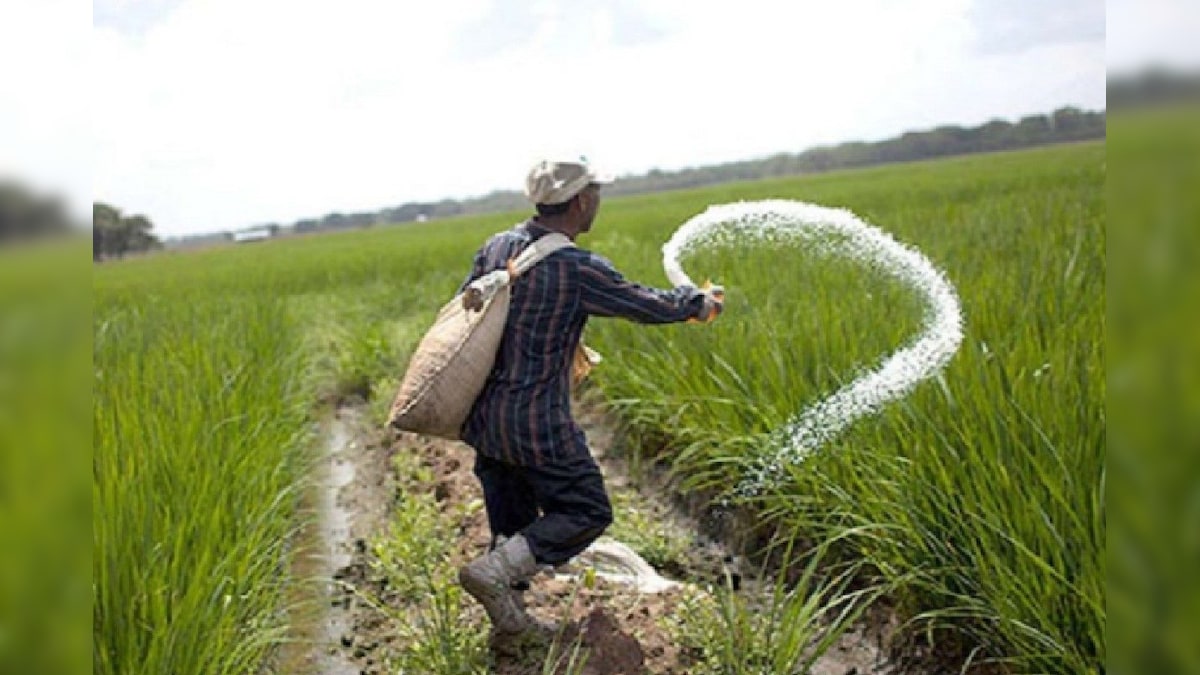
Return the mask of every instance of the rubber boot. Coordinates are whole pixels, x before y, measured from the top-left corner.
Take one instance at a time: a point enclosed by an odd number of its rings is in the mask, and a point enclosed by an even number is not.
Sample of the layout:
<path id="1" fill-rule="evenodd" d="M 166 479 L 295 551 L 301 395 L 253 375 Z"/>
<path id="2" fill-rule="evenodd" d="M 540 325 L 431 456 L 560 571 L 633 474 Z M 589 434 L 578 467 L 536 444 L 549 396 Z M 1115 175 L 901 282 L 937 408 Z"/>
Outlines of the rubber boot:
<path id="1" fill-rule="evenodd" d="M 485 555 L 471 562 L 459 570 L 459 580 L 464 589 L 484 606 L 497 636 L 516 635 L 538 628 L 536 624 L 517 601 L 518 594 L 513 591 L 512 584 L 528 580 L 537 572 L 538 567 L 526 540 L 521 534 L 516 534 Z"/>
<path id="2" fill-rule="evenodd" d="M 510 591 L 514 601 L 520 611 L 526 611 L 525 592 L 529 591 L 531 585 L 529 580 L 518 580 L 510 584 Z M 509 538 L 503 535 L 496 535 L 489 550 L 494 550 L 504 544 Z"/>

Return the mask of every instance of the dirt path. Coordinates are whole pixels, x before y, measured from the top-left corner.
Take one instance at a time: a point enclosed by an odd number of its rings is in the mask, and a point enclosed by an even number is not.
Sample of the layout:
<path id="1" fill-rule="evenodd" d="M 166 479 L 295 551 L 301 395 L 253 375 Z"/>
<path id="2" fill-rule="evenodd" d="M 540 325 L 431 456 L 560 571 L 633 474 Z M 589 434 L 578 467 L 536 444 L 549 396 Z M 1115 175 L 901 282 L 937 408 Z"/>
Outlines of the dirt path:
<path id="1" fill-rule="evenodd" d="M 386 530 L 393 507 L 408 494 L 431 494 L 442 514 L 453 514 L 454 531 L 441 564 L 459 565 L 485 551 L 489 538 L 479 485 L 472 473 L 474 451 L 462 444 L 370 428 L 356 408 L 342 408 L 328 426 L 329 451 L 321 533 L 328 546 L 330 576 L 328 613 L 315 633 L 305 668 L 311 674 L 385 673 L 404 628 L 406 600 L 390 584 L 372 543 Z M 596 577 L 585 583 L 572 574 L 539 575 L 526 595 L 530 612 L 545 620 L 567 622 L 563 643 L 580 642 L 589 653 L 583 673 L 601 675 L 624 673 L 684 674 L 694 672 L 696 654 L 680 645 L 671 625 L 677 622 L 684 604 L 697 601 L 703 586 L 743 572 L 721 544 L 703 539 L 696 522 L 679 513 L 666 499 L 638 492 L 629 479 L 613 425 L 597 405 L 581 405 L 578 414 L 613 497 L 619 521 L 625 512 L 638 520 L 633 526 L 662 532 L 673 551 L 664 574 L 687 583 L 662 593 L 643 594 L 623 584 Z M 811 671 L 820 675 L 890 673 L 875 640 L 860 631 L 847 634 Z M 508 675 L 543 673 L 544 654 L 535 659 L 493 659 L 486 672 Z M 397 476 L 391 458 L 399 452 L 416 460 L 424 480 L 417 484 Z M 488 623 L 481 609 L 469 600 L 459 620 L 485 636 Z"/>

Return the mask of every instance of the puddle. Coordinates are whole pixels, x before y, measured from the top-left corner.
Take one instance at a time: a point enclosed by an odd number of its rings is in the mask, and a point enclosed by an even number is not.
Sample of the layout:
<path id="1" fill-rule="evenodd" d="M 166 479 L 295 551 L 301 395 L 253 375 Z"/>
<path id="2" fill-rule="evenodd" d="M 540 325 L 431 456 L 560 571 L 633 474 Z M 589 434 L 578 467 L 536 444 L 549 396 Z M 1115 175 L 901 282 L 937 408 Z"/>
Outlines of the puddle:
<path id="1" fill-rule="evenodd" d="M 338 496 L 342 488 L 352 483 L 356 472 L 354 464 L 348 455 L 356 447 L 349 426 L 340 413 L 329 422 L 325 444 L 327 457 L 324 463 L 323 474 L 318 481 L 321 502 L 319 506 L 319 527 L 326 560 L 325 571 L 330 574 L 348 564 L 351 558 L 351 532 L 352 512 L 341 504 Z"/>
<path id="2" fill-rule="evenodd" d="M 342 410 L 328 422 L 325 438 L 326 457 L 317 484 L 320 496 L 318 519 L 320 537 L 319 574 L 324 583 L 325 598 L 333 599 L 322 603 L 327 611 L 316 636 L 319 647 L 319 657 L 312 672 L 324 675 L 359 675 L 360 669 L 343 657 L 337 647 L 344 636 L 351 634 L 352 624 L 347 605 L 334 603 L 349 600 L 334 577 L 336 572 L 349 564 L 352 556 L 352 512 L 338 499 L 342 489 L 354 481 L 356 470 L 350 453 L 357 449 L 351 427 L 343 417 Z"/>
<path id="3" fill-rule="evenodd" d="M 303 509 L 310 521 L 299 536 L 300 551 L 293 562 L 293 577 L 300 580 L 294 603 L 290 641 L 281 650 L 276 672 L 297 675 L 358 675 L 362 670 L 343 657 L 339 647 L 343 637 L 352 633 L 352 623 L 345 598 L 335 574 L 351 561 L 353 514 L 339 496 L 343 488 L 354 482 L 356 471 L 351 453 L 356 449 L 351 412 L 339 411 L 322 426 L 322 455 L 304 499 Z"/>

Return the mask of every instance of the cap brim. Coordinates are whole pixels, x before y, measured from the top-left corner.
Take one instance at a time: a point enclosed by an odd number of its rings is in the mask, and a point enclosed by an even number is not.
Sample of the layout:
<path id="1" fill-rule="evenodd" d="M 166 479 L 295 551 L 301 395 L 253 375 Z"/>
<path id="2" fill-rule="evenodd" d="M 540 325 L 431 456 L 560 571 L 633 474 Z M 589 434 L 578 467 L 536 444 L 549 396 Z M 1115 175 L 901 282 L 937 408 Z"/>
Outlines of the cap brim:
<path id="1" fill-rule="evenodd" d="M 606 173 L 593 173 L 588 177 L 590 178 L 589 183 L 593 184 L 606 185 L 613 183 L 615 179 L 613 175 Z"/>

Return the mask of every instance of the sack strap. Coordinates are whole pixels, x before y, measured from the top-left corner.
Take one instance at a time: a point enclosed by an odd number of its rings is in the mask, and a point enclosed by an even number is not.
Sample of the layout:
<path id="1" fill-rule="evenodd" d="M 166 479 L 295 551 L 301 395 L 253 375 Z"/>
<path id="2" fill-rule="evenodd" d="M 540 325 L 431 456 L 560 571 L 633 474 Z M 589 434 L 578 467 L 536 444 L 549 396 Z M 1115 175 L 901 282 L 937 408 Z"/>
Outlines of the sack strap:
<path id="1" fill-rule="evenodd" d="M 512 278 L 516 278 L 532 268 L 552 253 L 560 249 L 574 246 L 573 242 L 566 236 L 560 233 L 554 232 L 543 236 L 536 240 L 519 254 L 509 265 L 509 271 Z"/>

